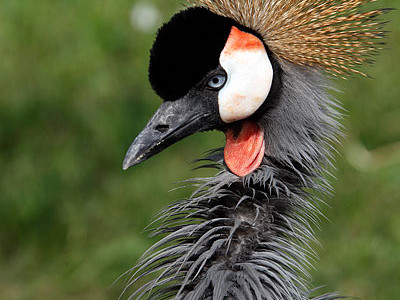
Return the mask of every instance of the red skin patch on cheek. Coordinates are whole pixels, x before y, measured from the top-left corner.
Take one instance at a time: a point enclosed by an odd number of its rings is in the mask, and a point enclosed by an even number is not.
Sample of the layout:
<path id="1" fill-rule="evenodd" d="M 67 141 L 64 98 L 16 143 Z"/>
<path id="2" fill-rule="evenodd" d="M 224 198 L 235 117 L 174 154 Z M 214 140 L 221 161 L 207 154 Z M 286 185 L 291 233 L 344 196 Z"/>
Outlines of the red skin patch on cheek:
<path id="1" fill-rule="evenodd" d="M 252 172 L 260 166 L 265 152 L 265 148 L 264 133 L 256 123 L 248 120 L 243 123 L 240 133 L 235 137 L 233 129 L 228 129 L 226 133 L 226 145 L 224 151 L 224 156 L 225 162 L 231 172 L 239 176 L 244 176 Z"/>
<path id="2" fill-rule="evenodd" d="M 235 51 L 243 50 L 252 51 L 264 49 L 263 43 L 255 36 L 249 33 L 244 32 L 240 30 L 233 25 L 226 44 L 223 51 L 224 55 L 228 55 Z"/>

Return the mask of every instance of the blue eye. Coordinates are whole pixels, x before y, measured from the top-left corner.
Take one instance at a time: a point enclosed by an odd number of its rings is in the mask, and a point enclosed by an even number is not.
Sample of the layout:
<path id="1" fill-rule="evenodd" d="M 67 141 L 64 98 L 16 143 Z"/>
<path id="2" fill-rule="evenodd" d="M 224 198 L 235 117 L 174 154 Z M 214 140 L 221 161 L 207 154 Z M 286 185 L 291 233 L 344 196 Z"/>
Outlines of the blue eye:
<path id="1" fill-rule="evenodd" d="M 225 75 L 217 75 L 210 78 L 210 79 L 207 84 L 208 84 L 208 86 L 214 89 L 219 89 L 223 87 L 226 82 L 226 78 L 227 79 Z"/>

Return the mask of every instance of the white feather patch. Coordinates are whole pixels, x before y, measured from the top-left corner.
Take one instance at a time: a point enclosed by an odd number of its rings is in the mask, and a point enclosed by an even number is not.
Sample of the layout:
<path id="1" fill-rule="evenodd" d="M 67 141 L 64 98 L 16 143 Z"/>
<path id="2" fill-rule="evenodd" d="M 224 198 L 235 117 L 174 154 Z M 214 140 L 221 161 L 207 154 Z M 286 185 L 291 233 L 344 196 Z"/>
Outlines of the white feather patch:
<path id="1" fill-rule="evenodd" d="M 232 26 L 232 30 L 224 49 L 221 53 L 220 60 L 221 65 L 227 73 L 228 77 L 225 86 L 219 93 L 218 101 L 220 117 L 225 123 L 229 123 L 247 118 L 257 111 L 263 103 L 267 97 L 271 88 L 273 76 L 273 69 L 266 50 L 263 44 L 258 38 L 251 34 L 243 32 Z"/>

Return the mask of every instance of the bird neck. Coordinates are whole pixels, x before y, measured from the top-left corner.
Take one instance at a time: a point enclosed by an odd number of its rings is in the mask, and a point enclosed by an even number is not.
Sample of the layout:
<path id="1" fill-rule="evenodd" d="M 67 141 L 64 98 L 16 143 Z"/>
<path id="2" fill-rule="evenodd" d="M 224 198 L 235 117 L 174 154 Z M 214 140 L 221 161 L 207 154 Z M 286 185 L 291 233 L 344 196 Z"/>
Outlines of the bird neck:
<path id="1" fill-rule="evenodd" d="M 215 177 L 199 179 L 193 183 L 198 188 L 192 196 L 169 207 L 160 218 L 160 225 L 154 232 L 165 236 L 148 251 L 138 265 L 132 284 L 144 276 L 156 273 L 158 277 L 151 280 L 134 293 L 133 297 L 155 299 L 162 295 L 169 295 L 175 299 L 199 300 L 204 299 L 222 300 L 229 299 L 249 299 L 299 300 L 309 299 L 307 287 L 310 279 L 308 269 L 315 252 L 309 247 L 315 240 L 313 233 L 313 224 L 318 223 L 319 214 L 317 192 L 325 193 L 330 189 L 323 176 L 329 153 L 327 141 L 338 132 L 332 102 L 325 94 L 322 82 L 315 72 L 310 72 L 308 78 L 302 78 L 295 67 L 287 65 L 283 71 L 283 83 L 287 87 L 282 95 L 285 99 L 284 103 L 259 122 L 264 125 L 267 144 L 262 165 L 255 171 L 244 177 L 238 177 L 227 170 L 223 163 L 222 155 L 218 152 L 213 153 L 212 158 L 221 170 Z M 315 299 L 336 299 L 334 295 L 326 295 Z M 306 108 L 315 108 L 309 112 Z"/>

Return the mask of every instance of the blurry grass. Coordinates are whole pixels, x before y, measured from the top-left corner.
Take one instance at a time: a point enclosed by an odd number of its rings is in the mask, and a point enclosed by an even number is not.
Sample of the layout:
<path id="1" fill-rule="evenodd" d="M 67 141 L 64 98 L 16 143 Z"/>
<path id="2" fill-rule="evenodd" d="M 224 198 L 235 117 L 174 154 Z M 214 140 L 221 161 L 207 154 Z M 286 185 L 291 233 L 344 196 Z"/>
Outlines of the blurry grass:
<path id="1" fill-rule="evenodd" d="M 145 163 L 125 172 L 121 171 L 122 159 L 130 143 L 146 122 L 159 103 L 147 81 L 148 50 L 154 37 L 154 32 L 141 32 L 130 25 L 130 11 L 137 1 L 51 0 L 27 1 L 2 0 L 0 13 L 0 89 L 0 299 L 14 300 L 47 299 L 115 299 L 121 290 L 122 281 L 110 288 L 114 280 L 131 266 L 143 251 L 154 242 L 141 231 L 156 213 L 167 204 L 190 193 L 187 189 L 167 193 L 177 181 L 208 173 L 204 171 L 191 172 L 188 162 L 201 156 L 204 151 L 223 144 L 223 136 L 217 133 L 205 133 L 188 138 Z M 397 299 L 400 292 L 400 164 L 396 144 L 400 139 L 400 19 L 398 11 L 390 14 L 389 49 L 378 56 L 375 66 L 366 70 L 376 79 L 356 78 L 339 84 L 344 92 L 337 95 L 351 116 L 344 120 L 349 138 L 344 141 L 344 156 L 339 157 L 335 196 L 326 212 L 331 222 L 324 222 L 320 238 L 323 246 L 314 276 L 316 285 L 327 285 L 326 290 L 337 290 L 366 299 Z M 152 1 L 159 9 L 165 21 L 179 8 L 177 0 Z M 399 4 L 395 0 L 382 2 L 388 6 L 400 8 Z M 359 157 L 371 150 L 372 159 L 353 159 Z"/>
<path id="2" fill-rule="evenodd" d="M 377 58 L 373 67 L 367 67 L 366 70 L 373 79 L 361 78 L 351 79 L 340 83 L 340 88 L 343 92 L 336 95 L 343 103 L 349 117 L 344 119 L 347 137 L 343 142 L 342 155 L 337 158 L 337 180 L 333 182 L 336 194 L 329 202 L 331 209 L 326 209 L 325 213 L 330 222 L 325 221 L 319 234 L 322 249 L 319 251 L 320 259 L 313 273 L 315 285 L 328 285 L 323 289 L 328 291 L 337 290 L 346 295 L 364 299 L 398 299 L 400 294 L 400 85 L 400 61 L 396 58 L 400 57 L 400 17 L 398 10 L 391 13 L 388 17 L 391 21 L 388 25 L 389 35 L 387 47 Z M 379 1 L 386 7 L 400 8 L 399 3 L 395 1 Z"/>

